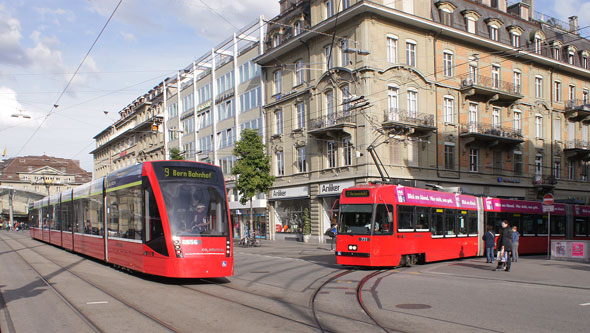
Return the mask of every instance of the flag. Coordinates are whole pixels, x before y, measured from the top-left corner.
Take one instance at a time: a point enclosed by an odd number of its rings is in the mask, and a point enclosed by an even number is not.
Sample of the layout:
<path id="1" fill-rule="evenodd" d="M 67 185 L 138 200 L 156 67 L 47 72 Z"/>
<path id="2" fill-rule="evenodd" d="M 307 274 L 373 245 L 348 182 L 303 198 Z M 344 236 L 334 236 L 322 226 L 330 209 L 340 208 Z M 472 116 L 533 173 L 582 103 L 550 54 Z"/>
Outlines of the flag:
<path id="1" fill-rule="evenodd" d="M 2 157 L 6 157 L 7 153 L 7 147 L 5 147 Z"/>

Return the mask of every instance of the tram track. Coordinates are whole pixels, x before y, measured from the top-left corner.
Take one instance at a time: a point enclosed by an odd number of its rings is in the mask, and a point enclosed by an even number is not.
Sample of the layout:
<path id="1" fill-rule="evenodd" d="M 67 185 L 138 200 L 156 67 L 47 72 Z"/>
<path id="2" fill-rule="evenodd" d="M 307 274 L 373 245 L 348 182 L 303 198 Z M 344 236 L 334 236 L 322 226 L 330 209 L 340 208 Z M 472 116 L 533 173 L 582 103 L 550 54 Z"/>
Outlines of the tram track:
<path id="1" fill-rule="evenodd" d="M 156 324 L 172 332 L 178 332 L 178 330 L 170 324 L 143 310 L 120 297 L 115 295 L 104 288 L 76 273 L 67 267 L 62 265 L 51 259 L 47 256 L 32 248 L 27 246 L 15 238 L 10 237 L 11 240 L 21 245 L 26 249 L 29 250 L 53 264 L 92 287 L 108 296 Z M 14 247 L 5 241 L 5 244 L 15 253 L 34 271 L 41 281 L 46 285 L 91 329 L 96 332 L 104 332 L 104 330 L 90 318 L 63 293 L 53 286 L 48 277 L 44 275 L 36 268 Z"/>

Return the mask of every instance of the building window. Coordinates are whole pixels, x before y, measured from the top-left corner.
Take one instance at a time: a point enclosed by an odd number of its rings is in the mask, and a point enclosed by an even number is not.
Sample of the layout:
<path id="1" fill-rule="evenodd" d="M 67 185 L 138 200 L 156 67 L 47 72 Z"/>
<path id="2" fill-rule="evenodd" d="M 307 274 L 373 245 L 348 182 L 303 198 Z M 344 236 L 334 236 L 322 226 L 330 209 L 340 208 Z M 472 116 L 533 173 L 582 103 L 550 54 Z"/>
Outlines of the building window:
<path id="1" fill-rule="evenodd" d="M 298 85 L 303 84 L 304 80 L 304 73 L 303 64 L 303 60 L 298 60 L 295 65 L 296 75 L 296 85 Z"/>
<path id="2" fill-rule="evenodd" d="M 445 51 L 443 54 L 443 66 L 444 66 L 443 70 L 444 76 L 445 76 L 449 77 L 453 75 L 453 55 L 451 52 Z"/>
<path id="3" fill-rule="evenodd" d="M 541 138 L 543 137 L 542 130 L 543 121 L 543 117 L 539 115 L 538 114 L 535 118 L 535 128 L 536 138 Z"/>
<path id="4" fill-rule="evenodd" d="M 521 80 L 522 76 L 520 72 L 518 71 L 514 71 L 513 76 L 514 89 L 514 93 L 521 93 Z"/>
<path id="5" fill-rule="evenodd" d="M 490 25 L 489 28 L 490 39 L 495 40 L 493 41 L 498 41 L 499 39 L 499 31 L 498 27 L 494 25 Z"/>
<path id="6" fill-rule="evenodd" d="M 293 30 L 293 35 L 296 36 L 300 34 L 301 34 L 302 30 L 302 21 L 298 20 L 294 23 Z"/>
<path id="7" fill-rule="evenodd" d="M 455 144 L 453 143 L 447 143 L 449 142 L 445 143 L 445 152 L 444 150 L 445 158 L 445 169 L 450 170 L 455 170 L 454 159 L 455 161 Z"/>
<path id="8" fill-rule="evenodd" d="M 520 111 L 514 111 L 514 125 L 513 123 L 514 131 L 517 133 L 515 134 L 521 135 L 522 128 L 521 117 L 522 115 Z"/>
<path id="9" fill-rule="evenodd" d="M 277 176 L 283 176 L 284 174 L 284 152 L 282 151 L 280 151 L 276 153 L 277 165 Z"/>
<path id="10" fill-rule="evenodd" d="M 341 59 L 341 66 L 344 67 L 348 66 L 350 64 L 350 60 L 349 56 L 348 49 L 349 40 L 346 38 L 344 39 L 342 39 L 340 43 Z"/>
<path id="11" fill-rule="evenodd" d="M 582 100 L 584 104 L 588 104 L 589 102 L 589 91 L 586 89 L 584 89 L 582 95 Z"/>
<path id="12" fill-rule="evenodd" d="M 282 89 L 282 71 L 280 70 L 273 73 L 273 95 L 277 95 L 281 93 Z"/>
<path id="13" fill-rule="evenodd" d="M 352 161 L 353 147 L 350 138 L 345 138 L 343 141 L 343 162 L 344 166 L 348 166 L 352 165 Z"/>
<path id="14" fill-rule="evenodd" d="M 568 180 L 575 180 L 576 177 L 575 176 L 576 170 L 575 165 L 575 161 L 572 160 L 568 160 Z"/>
<path id="15" fill-rule="evenodd" d="M 561 162 L 559 161 L 554 161 L 553 173 L 553 177 L 556 179 L 560 179 L 561 169 Z"/>
<path id="16" fill-rule="evenodd" d="M 511 45 L 516 48 L 519 48 L 520 46 L 520 34 L 515 33 L 511 33 Z"/>
<path id="17" fill-rule="evenodd" d="M 298 171 L 301 172 L 306 172 L 307 170 L 306 157 L 306 148 L 304 147 L 301 147 L 297 148 L 297 163 Z"/>
<path id="18" fill-rule="evenodd" d="M 554 129 L 553 127 L 554 138 L 552 138 L 556 141 L 561 141 L 561 119 L 559 118 L 555 118 L 554 121 Z"/>
<path id="19" fill-rule="evenodd" d="M 332 50 L 331 45 L 327 45 L 329 46 L 324 47 L 324 62 L 325 70 L 327 70 L 331 69 L 333 65 L 332 58 Z"/>
<path id="20" fill-rule="evenodd" d="M 473 18 L 468 17 L 466 20 L 467 32 L 475 34 L 476 32 L 476 22 Z"/>
<path id="21" fill-rule="evenodd" d="M 280 44 L 280 34 L 278 33 L 276 34 L 274 34 L 272 38 L 272 46 L 275 47 L 279 46 Z"/>
<path id="22" fill-rule="evenodd" d="M 305 105 L 303 102 L 296 104 L 297 112 L 297 128 L 300 129 L 301 129 L 305 128 Z"/>
<path id="23" fill-rule="evenodd" d="M 328 166 L 328 168 L 335 168 L 336 166 L 336 149 L 337 151 L 336 143 L 333 141 L 329 141 L 327 142 L 326 143 L 326 151 Z"/>
<path id="24" fill-rule="evenodd" d="M 388 89 L 388 118 L 387 120 L 391 121 L 395 121 L 399 120 L 399 88 L 391 86 L 389 86 Z"/>
<path id="25" fill-rule="evenodd" d="M 582 60 L 581 63 L 583 64 L 581 64 L 584 69 L 588 69 L 589 68 L 588 65 L 588 58 L 587 56 L 583 56 L 581 60 Z"/>
<path id="26" fill-rule="evenodd" d="M 523 162 L 522 153 L 519 151 L 515 151 L 513 152 L 514 160 L 514 167 L 513 165 L 514 171 L 514 175 L 522 175 L 523 171 Z"/>
<path id="27" fill-rule="evenodd" d="M 335 114 L 334 105 L 334 95 L 333 90 L 329 90 L 325 92 L 326 112 L 328 125 L 333 125 L 335 121 L 335 119 L 334 112 Z"/>
<path id="28" fill-rule="evenodd" d="M 476 64 L 469 64 L 469 77 L 472 81 L 471 84 L 477 84 L 478 80 L 478 68 Z"/>
<path id="29" fill-rule="evenodd" d="M 568 93 L 569 100 L 573 103 L 575 102 L 576 96 L 575 92 L 576 88 L 574 85 L 570 85 L 568 91 L 569 95 Z"/>
<path id="30" fill-rule="evenodd" d="M 539 154 L 537 154 L 535 158 L 535 175 L 539 177 L 542 176 L 542 170 L 543 160 L 543 156 Z"/>
<path id="31" fill-rule="evenodd" d="M 536 76 L 535 79 L 535 97 L 538 98 L 543 98 L 543 78 L 539 76 Z"/>
<path id="32" fill-rule="evenodd" d="M 407 65 L 413 67 L 417 66 L 416 65 L 416 43 L 412 41 L 407 41 L 406 44 L 406 55 Z"/>
<path id="33" fill-rule="evenodd" d="M 342 10 L 344 10 L 350 7 L 350 0 L 342 0 Z"/>
<path id="34" fill-rule="evenodd" d="M 550 50 L 552 50 L 552 55 L 553 59 L 557 60 L 558 62 L 560 59 L 560 49 L 558 47 L 554 47 Z"/>
<path id="35" fill-rule="evenodd" d="M 494 89 L 499 89 L 500 87 L 500 67 L 497 65 L 492 65 L 492 84 Z"/>
<path id="36" fill-rule="evenodd" d="M 500 108 L 494 107 L 492 113 L 492 127 L 495 128 L 499 128 L 500 126 Z"/>
<path id="37" fill-rule="evenodd" d="M 387 39 L 387 61 L 390 63 L 394 63 L 394 64 L 398 62 L 398 41 L 397 37 L 388 34 Z"/>
<path id="38" fill-rule="evenodd" d="M 542 50 L 542 39 L 538 37 L 535 37 L 534 40 L 535 53 L 540 54 L 541 54 Z"/>
<path id="39" fill-rule="evenodd" d="M 561 100 L 561 83 L 557 81 L 554 81 L 554 101 L 556 102 L 560 102 Z"/>
<path id="40" fill-rule="evenodd" d="M 410 88 L 407 92 L 407 100 L 408 116 L 411 118 L 417 118 L 418 114 L 418 92 L 415 90 L 410 90 Z"/>
<path id="41" fill-rule="evenodd" d="M 469 161 L 469 171 L 472 172 L 478 172 L 478 161 L 479 149 L 474 148 L 470 148 Z"/>
<path id="42" fill-rule="evenodd" d="M 283 115 L 282 110 L 278 110 L 276 111 L 275 112 L 275 135 L 281 135 L 283 132 Z"/>
<path id="43" fill-rule="evenodd" d="M 329 1 L 325 1 L 325 8 L 326 18 L 329 18 L 334 15 L 334 5 L 333 0 L 327 0 Z"/>
<path id="44" fill-rule="evenodd" d="M 444 97 L 443 104 L 443 122 L 448 123 L 454 123 L 454 118 L 455 120 L 454 113 L 454 99 L 451 97 Z"/>
<path id="45" fill-rule="evenodd" d="M 349 115 L 351 106 L 349 101 L 351 97 L 348 84 L 341 87 L 342 105 L 343 115 Z"/>
<path id="46" fill-rule="evenodd" d="M 475 132 L 477 131 L 478 119 L 478 104 L 474 103 L 470 103 L 469 108 L 469 115 L 468 113 L 469 119 L 469 127 L 471 132 Z"/>
<path id="47" fill-rule="evenodd" d="M 452 25 L 452 13 L 447 10 L 443 9 L 442 9 L 438 12 L 440 12 L 440 17 L 441 23 L 445 25 L 450 26 Z"/>
<path id="48" fill-rule="evenodd" d="M 568 53 L 568 63 L 572 65 L 574 65 L 575 61 L 575 56 L 574 52 L 570 51 Z"/>

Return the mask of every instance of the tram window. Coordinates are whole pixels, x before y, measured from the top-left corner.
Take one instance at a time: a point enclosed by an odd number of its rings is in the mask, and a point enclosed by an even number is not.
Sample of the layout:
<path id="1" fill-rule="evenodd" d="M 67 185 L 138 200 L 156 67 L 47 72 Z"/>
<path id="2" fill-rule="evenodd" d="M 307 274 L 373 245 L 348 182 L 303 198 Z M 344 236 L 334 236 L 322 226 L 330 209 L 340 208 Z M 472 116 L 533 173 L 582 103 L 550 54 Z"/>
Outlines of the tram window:
<path id="1" fill-rule="evenodd" d="M 445 237 L 454 237 L 456 234 L 456 220 L 457 222 L 456 210 L 452 209 L 447 209 L 445 210 L 444 219 L 445 224 L 444 226 L 445 230 L 444 228 Z"/>
<path id="2" fill-rule="evenodd" d="M 388 205 L 381 204 L 377 205 L 375 221 L 373 234 L 378 235 L 385 235 L 393 233 L 393 205 Z"/>
<path id="3" fill-rule="evenodd" d="M 496 213 L 496 219 L 492 222 L 494 222 L 494 230 L 497 235 L 499 235 L 502 231 L 502 224 L 501 226 L 502 221 L 506 220 L 507 221 L 511 218 L 508 216 L 512 214 L 506 213 Z"/>
<path id="4" fill-rule="evenodd" d="M 61 205 L 57 204 L 53 206 L 54 210 L 52 211 L 54 212 L 53 217 L 53 221 L 52 228 L 50 229 L 57 230 L 61 230 L 61 226 L 60 228 L 61 222 Z"/>
<path id="5" fill-rule="evenodd" d="M 415 219 L 416 223 L 416 231 L 429 231 L 430 227 L 430 218 L 429 209 L 426 207 L 416 207 Z"/>
<path id="6" fill-rule="evenodd" d="M 72 212 L 71 208 L 72 204 L 70 200 L 70 202 L 63 203 L 61 207 L 62 217 L 63 230 L 71 232 L 72 230 Z"/>
<path id="7" fill-rule="evenodd" d="M 140 185 L 128 188 L 122 189 L 109 193 L 107 197 L 107 205 L 108 229 L 109 235 L 129 239 L 142 239 L 143 226 L 142 213 L 142 193 Z"/>
<path id="8" fill-rule="evenodd" d="M 368 204 L 349 204 L 349 205 L 340 205 L 340 222 L 338 232 L 340 234 L 363 235 L 370 235 L 370 228 L 373 206 Z"/>
<path id="9" fill-rule="evenodd" d="M 478 216 L 477 211 L 468 211 L 467 217 L 468 231 L 469 235 L 473 236 L 477 236 L 478 232 Z"/>
<path id="10" fill-rule="evenodd" d="M 562 215 L 552 215 L 551 218 L 551 234 L 556 236 L 560 236 L 565 235 L 566 220 L 566 216 Z"/>
<path id="11" fill-rule="evenodd" d="M 88 218 L 88 198 L 83 198 L 85 199 L 74 200 L 75 214 L 75 220 L 74 231 L 80 233 L 84 233 Z"/>
<path id="12" fill-rule="evenodd" d="M 466 236 L 468 233 L 467 229 L 468 227 L 468 211 L 466 210 L 460 210 L 458 211 L 457 220 L 457 234 L 460 236 Z"/>
<path id="13" fill-rule="evenodd" d="M 54 229 L 53 225 L 54 221 L 54 207 L 53 205 L 49 205 L 48 207 L 47 214 L 47 227 L 50 229 Z"/>
<path id="14" fill-rule="evenodd" d="M 432 236 L 438 236 L 442 237 L 444 234 L 444 220 L 443 215 L 444 209 L 433 208 L 431 209 L 432 215 L 431 213 L 432 219 L 432 225 L 431 230 Z"/>
<path id="15" fill-rule="evenodd" d="M 93 195 L 89 198 L 88 215 L 87 223 L 85 226 L 85 233 L 95 235 L 103 235 L 104 231 L 102 225 L 103 215 L 102 192 L 97 194 Z"/>
<path id="16" fill-rule="evenodd" d="M 515 214 L 511 214 L 511 216 L 509 220 L 508 219 L 508 223 L 511 228 L 515 226 L 517 227 L 519 232 L 523 231 L 522 230 L 522 227 L 521 222 L 522 214 L 518 213 L 513 213 Z"/>
<path id="17" fill-rule="evenodd" d="M 168 252 L 160 214 L 152 188 L 150 186 L 144 193 L 149 216 L 146 220 L 147 225 L 146 226 L 146 245 L 148 246 L 156 252 L 166 256 L 168 256 Z"/>
<path id="18" fill-rule="evenodd" d="M 537 230 L 537 235 L 547 235 L 548 231 L 548 224 L 547 215 L 540 216 L 542 215 L 537 215 L 536 219 L 537 223 L 536 228 L 537 226 L 536 232 Z"/>
<path id="19" fill-rule="evenodd" d="M 520 231 L 523 236 L 534 236 L 535 234 L 535 221 L 536 215 L 528 214 L 523 214 L 522 218 L 522 222 Z"/>
<path id="20" fill-rule="evenodd" d="M 397 221 L 398 231 L 405 232 L 414 231 L 414 206 L 404 206 L 400 205 L 398 208 L 398 219 Z"/>
<path id="21" fill-rule="evenodd" d="M 581 217 L 576 217 L 575 220 L 575 236 L 587 236 L 588 232 L 588 224 L 589 222 L 587 218 Z"/>

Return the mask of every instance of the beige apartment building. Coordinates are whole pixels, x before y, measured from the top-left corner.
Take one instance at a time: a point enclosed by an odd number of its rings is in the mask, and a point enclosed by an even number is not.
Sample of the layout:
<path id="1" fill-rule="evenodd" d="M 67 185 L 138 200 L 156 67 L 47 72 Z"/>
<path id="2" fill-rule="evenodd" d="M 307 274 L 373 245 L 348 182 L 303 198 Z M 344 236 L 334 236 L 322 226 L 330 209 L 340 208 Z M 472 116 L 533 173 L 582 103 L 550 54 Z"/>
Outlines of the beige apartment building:
<path id="1" fill-rule="evenodd" d="M 409 186 L 454 188 L 458 191 L 479 195 L 536 200 L 548 192 L 553 192 L 557 200 L 590 203 L 588 178 L 590 154 L 589 123 L 590 41 L 579 35 L 576 16 L 564 23 L 534 11 L 534 0 L 507 5 L 506 0 L 449 0 L 356 1 L 352 0 L 312 0 L 308 1 L 280 1 L 281 13 L 269 22 L 265 42 L 265 52 L 255 60 L 262 67 L 265 95 L 266 143 L 277 179 L 269 195 L 269 234 L 271 238 L 290 238 L 299 233 L 304 211 L 309 210 L 313 223 L 313 237 L 320 242 L 338 210 L 338 197 L 344 187 L 382 179 L 369 150 L 373 149 L 388 181 Z"/>
<path id="2" fill-rule="evenodd" d="M 94 158 L 94 178 L 104 177 L 111 172 L 127 166 L 149 160 L 161 160 L 165 158 L 163 126 L 164 112 L 163 83 L 160 83 L 145 94 L 137 98 L 123 109 L 119 111 L 120 118 L 111 125 L 95 136 L 96 148 L 90 152 Z"/>

